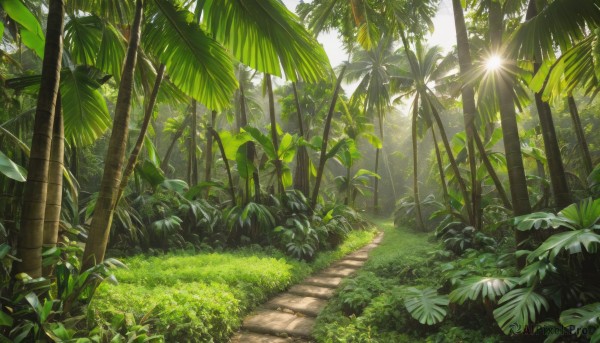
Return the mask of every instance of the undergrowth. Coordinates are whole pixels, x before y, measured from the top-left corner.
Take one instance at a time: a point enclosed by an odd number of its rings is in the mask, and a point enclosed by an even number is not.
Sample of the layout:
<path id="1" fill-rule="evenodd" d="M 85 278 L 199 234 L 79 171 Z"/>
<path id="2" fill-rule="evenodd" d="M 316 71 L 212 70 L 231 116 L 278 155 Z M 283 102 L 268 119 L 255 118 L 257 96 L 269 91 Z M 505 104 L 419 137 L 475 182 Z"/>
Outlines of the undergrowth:
<path id="1" fill-rule="evenodd" d="M 138 256 L 123 260 L 129 269 L 116 271 L 116 276 L 120 284 L 116 286 L 104 284 L 99 288 L 88 312 L 90 320 L 106 326 L 110 326 L 110 319 L 117 313 L 133 313 L 136 322 L 143 321 L 149 324 L 153 333 L 164 335 L 165 342 L 227 342 L 232 333 L 240 326 L 243 316 L 270 296 L 301 280 L 311 273 L 324 268 L 332 262 L 370 242 L 375 231 L 352 231 L 344 242 L 334 250 L 319 253 L 311 263 L 299 261 L 285 255 L 277 250 L 269 248 L 249 247 L 230 252 L 193 255 L 171 254 L 156 257 Z"/>

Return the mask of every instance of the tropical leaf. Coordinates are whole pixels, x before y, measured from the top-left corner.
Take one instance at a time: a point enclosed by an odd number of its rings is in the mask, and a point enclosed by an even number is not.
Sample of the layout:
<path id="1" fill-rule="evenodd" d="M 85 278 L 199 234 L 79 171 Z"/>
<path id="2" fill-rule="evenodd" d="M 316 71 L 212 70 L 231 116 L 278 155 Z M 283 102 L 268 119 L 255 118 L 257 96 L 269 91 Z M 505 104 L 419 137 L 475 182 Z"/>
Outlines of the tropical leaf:
<path id="1" fill-rule="evenodd" d="M 27 177 L 27 173 L 26 169 L 18 165 L 9 158 L 3 153 L 0 150 L 0 173 L 9 178 L 19 182 L 25 182 Z"/>
<path id="2" fill-rule="evenodd" d="M 444 295 L 439 295 L 436 290 L 429 288 L 422 290 L 410 287 L 407 291 L 404 303 L 406 308 L 413 318 L 414 318 L 423 324 L 432 325 L 441 322 L 447 314 L 447 309 L 449 302 L 448 297 Z"/>
<path id="3" fill-rule="evenodd" d="M 104 98 L 99 90 L 100 84 L 89 74 L 94 72 L 85 66 L 77 66 L 76 68 L 64 68 L 61 79 L 61 94 L 65 131 L 65 137 L 68 142 L 77 146 L 86 146 L 95 142 L 100 136 L 104 134 L 109 127 L 112 121 Z"/>
<path id="4" fill-rule="evenodd" d="M 495 277 L 489 277 L 473 276 L 465 279 L 458 288 L 451 292 L 449 296 L 450 301 L 462 304 L 467 300 L 473 300 L 480 299 L 483 301 L 487 299 L 496 303 L 496 299 L 504 295 L 518 284 L 518 278 L 508 277 L 503 277 L 499 278 Z"/>
<path id="5" fill-rule="evenodd" d="M 544 309 L 548 309 L 549 305 L 546 299 L 541 295 L 535 292 L 533 288 L 522 288 L 516 289 L 509 292 L 502 297 L 499 302 L 500 307 L 493 311 L 494 317 L 505 334 L 515 334 L 515 328 L 523 328 L 531 322 L 535 322 L 537 315 Z"/>
<path id="6" fill-rule="evenodd" d="M 367 176 L 379 179 L 381 179 L 381 176 L 378 174 L 368 170 L 364 169 L 360 169 L 355 173 L 354 178 L 359 178 L 363 176 Z"/>
<path id="7" fill-rule="evenodd" d="M 44 55 L 45 37 L 40 24 L 33 13 L 19 0 L 0 0 L 0 5 L 11 18 L 21 26 L 20 32 L 22 41 L 27 47 L 31 49 L 42 59 Z"/>
<path id="8" fill-rule="evenodd" d="M 96 67 L 106 73 L 113 76 L 117 82 L 120 82 L 121 72 L 123 64 L 125 59 L 126 47 L 125 39 L 119 31 L 113 26 L 109 24 L 105 24 L 103 28 L 100 44 L 96 61 Z M 162 85 L 161 90 L 164 88 Z"/>
<path id="9" fill-rule="evenodd" d="M 520 216 L 514 218 L 514 223 L 517 229 L 521 231 L 528 231 L 532 229 L 538 230 L 539 229 L 543 229 L 556 228 L 557 217 L 555 214 L 547 212 L 537 212 L 529 214 Z"/>
<path id="10" fill-rule="evenodd" d="M 554 264 L 547 259 L 541 259 L 529 264 L 521 270 L 521 276 L 524 281 L 529 285 L 535 284 L 535 282 L 543 280 L 546 276 L 548 272 L 552 273 L 556 273 L 558 270 Z"/>
<path id="11" fill-rule="evenodd" d="M 66 3 L 67 12 L 73 13 L 84 12 L 95 14 L 99 17 L 118 24 L 121 25 L 130 25 L 133 15 L 133 7 L 136 1 L 108 0 L 67 0 Z"/>
<path id="12" fill-rule="evenodd" d="M 235 57 L 245 64 L 259 71 L 283 77 L 282 71 L 290 81 L 297 81 L 301 78 L 308 82 L 316 82 L 328 76 L 330 67 L 328 58 L 323 48 L 315 39 L 299 22 L 298 18 L 286 8 L 282 2 L 277 0 L 205 0 L 203 6 L 203 19 L 210 32 L 230 49 Z"/>
<path id="13" fill-rule="evenodd" d="M 244 143 L 239 147 L 237 152 L 236 152 L 235 156 L 237 167 L 238 172 L 240 177 L 247 179 L 253 174 L 256 168 L 253 162 L 248 158 L 247 151 L 248 143 Z"/>
<path id="14" fill-rule="evenodd" d="M 103 33 L 103 22 L 97 17 L 98 16 L 70 16 L 69 21 L 65 24 L 64 31 L 64 41 L 65 47 L 70 53 L 72 61 L 76 64 L 95 65 L 97 56 L 102 38 Z"/>
<path id="15" fill-rule="evenodd" d="M 570 221 L 578 228 L 589 228 L 595 225 L 600 219 L 600 199 L 592 200 L 591 198 L 587 198 L 580 202 L 569 206 L 560 211 L 559 214 Z"/>
<path id="16" fill-rule="evenodd" d="M 263 149 L 267 155 L 271 160 L 276 160 L 278 157 L 273 144 L 269 137 L 264 134 L 257 129 L 253 127 L 247 126 L 242 129 L 249 134 Z"/>
<path id="17" fill-rule="evenodd" d="M 600 302 L 595 302 L 597 303 L 588 304 L 579 308 L 574 308 L 561 312 L 559 322 L 566 327 L 575 328 L 578 335 L 580 335 L 582 331 L 581 329 L 593 329 L 594 333 L 590 338 L 592 342 L 600 342 L 600 330 L 597 329 L 600 325 Z"/>
<path id="18" fill-rule="evenodd" d="M 210 109 L 220 110 L 230 105 L 230 98 L 238 85 L 234 73 L 232 61 L 229 55 L 221 45 L 205 33 L 196 22 L 192 13 L 180 7 L 176 7 L 172 2 L 165 0 L 154 0 L 155 11 L 148 14 L 151 19 L 145 26 L 143 41 L 146 50 L 150 51 L 164 63 L 170 79 L 178 88 Z M 247 38 L 246 34 L 242 33 L 240 37 Z"/>
<path id="19" fill-rule="evenodd" d="M 568 250 L 569 254 L 575 254 L 583 252 L 582 247 L 583 246 L 587 252 L 594 253 L 597 251 L 597 246 L 600 242 L 600 236 L 593 229 L 584 229 L 580 230 L 570 231 L 556 234 L 550 237 L 527 257 L 528 261 L 533 261 L 541 257 L 547 257 L 552 261 L 563 251 Z"/>

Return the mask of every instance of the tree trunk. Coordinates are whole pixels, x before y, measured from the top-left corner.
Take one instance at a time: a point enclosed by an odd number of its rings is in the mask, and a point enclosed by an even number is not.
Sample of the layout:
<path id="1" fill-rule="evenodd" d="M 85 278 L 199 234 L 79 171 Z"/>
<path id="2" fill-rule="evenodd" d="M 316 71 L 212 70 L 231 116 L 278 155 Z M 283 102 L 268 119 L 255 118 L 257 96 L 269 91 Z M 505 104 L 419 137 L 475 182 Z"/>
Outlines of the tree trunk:
<path id="1" fill-rule="evenodd" d="M 463 118 L 465 127 L 468 159 L 471 177 L 471 202 L 473 206 L 473 224 L 479 231 L 481 228 L 482 213 L 480 205 L 481 201 L 481 188 L 477 179 L 477 166 L 474 142 L 475 128 L 474 121 L 477 114 L 473 87 L 467 85 L 463 83 L 461 89 L 463 112 Z M 460 0 L 452 0 L 457 41 L 457 49 L 461 76 L 468 75 L 472 67 L 471 57 L 467 31 L 462 6 Z"/>
<path id="2" fill-rule="evenodd" d="M 508 209 L 512 209 L 512 205 L 510 202 L 503 186 L 489 159 L 485 148 L 478 133 L 474 131 L 474 136 L 476 145 L 478 149 L 480 156 L 490 176 L 503 203 L 504 207 Z"/>
<path id="3" fill-rule="evenodd" d="M 242 128 L 248 126 L 248 120 L 247 116 L 246 105 L 245 90 L 242 83 L 240 81 L 240 113 L 241 117 L 240 120 Z M 258 170 L 258 168 L 254 168 L 252 176 L 254 186 L 254 190 L 255 202 L 260 203 L 260 180 Z M 246 149 L 246 158 L 254 164 L 256 153 L 255 143 L 252 141 L 248 141 Z"/>
<path id="4" fill-rule="evenodd" d="M 165 171 L 169 164 L 170 158 L 171 156 L 178 139 L 182 136 L 186 126 L 189 120 L 191 120 L 191 114 L 185 118 L 181 124 L 180 128 L 176 131 L 162 161 L 160 166 L 163 171 Z"/>
<path id="5" fill-rule="evenodd" d="M 275 115 L 274 97 L 271 78 L 271 74 L 265 74 L 266 87 L 269 101 L 269 115 L 271 127 L 271 138 L 274 148 L 276 154 L 278 154 L 279 146 L 277 129 L 277 125 Z M 282 163 L 278 156 L 273 162 L 275 166 L 276 172 L 278 192 L 283 194 L 284 188 L 282 178 Z"/>
<path id="6" fill-rule="evenodd" d="M 115 108 L 113 127 L 105 160 L 105 167 L 87 241 L 83 257 L 83 270 L 87 269 L 94 265 L 103 261 L 110 231 L 114 209 L 121 179 L 126 147 L 129 125 L 134 78 L 134 74 L 137 58 L 137 53 L 140 42 L 143 0 L 137 0 L 133 24 L 131 28 L 127 54 L 124 65 Z"/>
<path id="7" fill-rule="evenodd" d="M 205 160 L 206 158 L 205 165 L 205 181 L 208 182 L 212 181 L 212 177 L 213 153 L 213 140 L 212 129 L 215 124 L 217 112 L 214 109 L 211 113 L 210 121 L 207 125 L 206 132 L 206 147 Z M 206 187 L 206 197 L 208 198 L 210 190 L 210 187 Z"/>
<path id="8" fill-rule="evenodd" d="M 15 265 L 15 273 L 25 273 L 34 278 L 40 277 L 42 273 L 41 253 L 43 241 L 44 219 L 46 207 L 49 164 L 57 95 L 59 89 L 63 44 L 62 36 L 64 25 L 64 0 L 51 0 L 49 4 L 46 37 L 42 67 L 42 77 L 37 102 L 30 156 L 28 166 L 28 174 L 23 196 L 21 211 L 20 228 L 17 246 L 17 256 L 22 260 Z"/>
<path id="9" fill-rule="evenodd" d="M 47 195 L 44 220 L 44 237 L 43 244 L 45 248 L 51 248 L 57 246 L 61 209 L 63 185 L 64 146 L 64 126 L 62 114 L 60 91 L 57 96 L 53 128 L 52 145 L 49 166 L 48 178 Z M 44 275 L 49 276 L 51 269 L 44 269 Z"/>
<path id="10" fill-rule="evenodd" d="M 444 170 L 443 163 L 436 135 L 434 125 L 431 128 L 432 139 L 433 139 L 436 158 L 440 180 L 442 187 L 444 202 L 447 212 L 451 215 L 457 217 L 458 220 L 464 221 L 467 220 L 455 211 L 453 209 L 450 202 L 450 198 L 448 190 L 447 183 Z"/>
<path id="11" fill-rule="evenodd" d="M 589 176 L 593 169 L 591 157 L 585 135 L 580 118 L 577 106 L 573 97 L 574 96 L 568 96 L 567 99 L 574 130 L 576 134 L 577 139 L 585 172 L 585 177 Z"/>
<path id="12" fill-rule="evenodd" d="M 327 147 L 329 137 L 329 133 L 332 119 L 334 113 L 339 91 L 341 87 L 341 84 L 346 68 L 345 64 L 338 77 L 329 109 L 325 122 L 323 132 L 323 137 L 318 168 L 314 187 L 311 200 L 311 206 L 314 208 L 317 202 L 318 197 L 319 193 L 320 184 L 323 176 L 326 159 Z"/>
<path id="13" fill-rule="evenodd" d="M 143 146 L 145 137 L 152 115 L 161 83 L 164 75 L 165 65 L 161 64 L 159 67 L 153 88 L 146 108 L 144 117 L 141 125 L 139 134 L 133 149 L 129 157 L 127 165 L 123 173 L 123 176 L 120 183 L 119 190 L 115 204 L 116 205 L 120 199 L 127 185 L 129 179 L 132 174 L 140 152 Z"/>
<path id="14" fill-rule="evenodd" d="M 192 116 L 190 124 L 190 131 L 191 139 L 190 143 L 191 171 L 190 186 L 198 184 L 198 165 L 196 152 L 197 144 L 197 105 L 196 100 L 192 100 Z"/>
<path id="15" fill-rule="evenodd" d="M 522 157 L 513 95 L 511 94 L 514 81 L 511 75 L 498 71 L 495 75 L 499 101 L 501 122 L 505 152 L 506 157 L 513 209 L 514 216 L 518 216 L 531 213 L 531 208 Z M 488 3 L 489 7 L 489 18 L 490 40 L 493 53 L 499 51 L 502 44 L 503 20 L 502 5 L 498 2 L 490 0 Z M 515 238 L 517 249 L 524 248 L 520 245 L 527 239 L 527 234 L 519 230 L 515 230 Z M 516 265 L 520 269 L 525 266 L 525 258 L 519 258 Z"/>
<path id="16" fill-rule="evenodd" d="M 566 207 L 572 203 L 571 197 L 562 160 L 559 146 L 553 121 L 551 109 L 548 103 L 543 101 L 541 91 L 534 94 L 535 101 L 543 137 L 544 145 L 550 176 L 553 193 L 556 205 L 559 209 Z M 530 0 L 526 16 L 526 20 L 531 19 L 537 15 L 538 11 L 534 0 Z M 534 74 L 538 71 L 541 65 L 541 59 L 537 48 L 534 56 L 532 56 L 534 61 Z"/>
<path id="17" fill-rule="evenodd" d="M 373 209 L 375 214 L 379 214 L 379 194 L 378 190 L 379 182 L 379 178 L 374 178 L 374 185 L 373 204 L 374 208 Z M 383 131 L 383 115 L 380 108 L 378 108 L 378 118 L 380 138 L 383 147 L 384 134 Z M 374 171 L 377 175 L 379 172 L 379 160 L 382 153 L 382 149 L 376 149 L 375 164 L 375 169 Z"/>
<path id="18" fill-rule="evenodd" d="M 413 110 L 411 123 L 412 141 L 413 163 L 413 192 L 414 198 L 416 219 L 417 225 L 419 230 L 424 231 L 425 227 L 422 216 L 419 191 L 418 178 L 418 155 L 417 132 L 417 124 L 419 104 L 419 94 L 417 93 L 414 100 L 413 105 Z"/>
<path id="19" fill-rule="evenodd" d="M 297 151 L 296 168 L 294 178 L 294 188 L 300 190 L 308 199 L 310 186 L 309 181 L 309 158 L 306 146 L 300 146 Z M 302 115 L 296 83 L 292 83 L 292 86 L 294 94 L 300 137 L 305 138 Z"/>
<path id="20" fill-rule="evenodd" d="M 225 165 L 227 176 L 228 174 L 229 188 L 230 194 L 232 201 L 232 206 L 236 206 L 236 199 L 232 175 L 226 153 L 218 132 L 211 127 L 209 127 L 209 131 L 211 135 L 213 135 L 216 142 L 220 150 L 221 155 Z"/>

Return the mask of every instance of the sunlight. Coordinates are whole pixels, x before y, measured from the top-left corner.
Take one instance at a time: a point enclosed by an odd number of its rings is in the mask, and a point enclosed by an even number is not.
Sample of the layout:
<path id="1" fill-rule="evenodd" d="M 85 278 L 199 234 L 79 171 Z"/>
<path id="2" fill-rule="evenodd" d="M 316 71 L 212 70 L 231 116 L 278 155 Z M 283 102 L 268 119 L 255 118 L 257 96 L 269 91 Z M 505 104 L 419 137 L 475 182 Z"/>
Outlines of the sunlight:
<path id="1" fill-rule="evenodd" d="M 500 56 L 496 55 L 491 55 L 487 60 L 485 64 L 488 71 L 494 71 L 500 68 L 502 64 L 502 60 Z"/>

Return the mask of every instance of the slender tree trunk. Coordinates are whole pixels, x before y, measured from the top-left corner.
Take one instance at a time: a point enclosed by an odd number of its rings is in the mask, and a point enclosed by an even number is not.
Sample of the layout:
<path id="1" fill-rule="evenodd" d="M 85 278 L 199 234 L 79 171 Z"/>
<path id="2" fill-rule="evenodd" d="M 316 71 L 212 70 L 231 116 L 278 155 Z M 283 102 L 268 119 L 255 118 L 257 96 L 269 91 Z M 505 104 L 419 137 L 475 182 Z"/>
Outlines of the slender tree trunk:
<path id="1" fill-rule="evenodd" d="M 206 133 L 206 138 L 205 175 L 205 181 L 208 182 L 212 181 L 212 177 L 213 153 L 213 138 L 212 131 L 215 124 L 217 112 L 214 109 L 211 113 L 210 123 L 207 124 Z M 208 198 L 210 190 L 210 187 L 206 187 L 206 197 Z"/>
<path id="2" fill-rule="evenodd" d="M 175 146 L 178 140 L 183 134 L 184 131 L 187 124 L 191 119 L 191 115 L 190 113 L 182 122 L 180 127 L 175 133 L 168 148 L 162 161 L 160 166 L 163 171 L 167 171 L 166 170 L 169 165 L 170 158 L 174 149 Z"/>
<path id="3" fill-rule="evenodd" d="M 58 241 L 58 237 L 61 209 L 63 185 L 64 146 L 64 129 L 60 91 L 57 96 L 55 114 L 53 128 L 52 144 L 49 167 L 46 206 L 44 220 L 44 237 L 43 244 L 45 248 L 55 247 Z M 44 275 L 48 276 L 52 269 L 44 269 Z"/>
<path id="4" fill-rule="evenodd" d="M 128 181 L 134 170 L 140 152 L 143 146 L 146 134 L 154 108 L 161 83 L 164 75 L 165 65 L 161 64 L 159 67 L 153 88 L 146 108 L 144 117 L 141 125 L 139 134 L 133 149 L 130 155 L 121 180 L 117 197 L 116 205 L 120 199 L 127 185 Z"/>
<path id="5" fill-rule="evenodd" d="M 332 119 L 334 113 L 337 100 L 342 80 L 347 66 L 344 66 L 341 71 L 338 77 L 329 109 L 325 122 L 323 132 L 323 137 L 318 168 L 314 188 L 312 193 L 311 204 L 314 209 L 317 202 L 318 197 L 319 193 L 320 185 L 323 176 L 326 160 L 327 146 L 329 137 L 329 133 Z"/>
<path id="6" fill-rule="evenodd" d="M 294 176 L 294 188 L 300 190 L 308 199 L 310 186 L 309 181 L 309 158 L 306 146 L 300 146 L 297 151 L 296 160 L 296 168 Z M 302 114 L 296 83 L 292 83 L 292 85 L 295 101 L 300 136 L 306 139 L 303 125 Z"/>
<path id="7" fill-rule="evenodd" d="M 539 118 L 547 161 L 548 165 L 553 193 L 557 207 L 561 209 L 571 204 L 572 200 L 567 181 L 554 124 L 553 121 L 551 109 L 548 103 L 543 101 L 541 91 L 534 94 L 536 106 Z M 538 14 L 537 6 L 534 0 L 530 0 L 526 17 L 527 20 L 531 19 Z M 541 65 L 541 58 L 539 54 L 539 49 L 536 49 L 534 58 L 534 73 L 538 71 Z"/>
<path id="8" fill-rule="evenodd" d="M 505 208 L 512 209 L 512 205 L 509 200 L 504 188 L 487 155 L 486 149 L 481 140 L 478 133 L 474 131 L 475 142 L 482 160 L 494 184 L 502 202 Z"/>
<path id="9" fill-rule="evenodd" d="M 70 145 L 69 169 L 75 178 L 76 179 L 80 178 L 79 177 L 79 165 L 78 150 L 77 146 L 73 145 Z"/>
<path id="10" fill-rule="evenodd" d="M 499 71 L 495 74 L 496 80 L 496 84 L 499 101 L 500 113 L 504 144 L 514 216 L 518 216 L 531 213 L 531 208 L 522 157 L 513 95 L 511 94 L 514 81 L 511 75 L 505 72 Z M 502 45 L 503 19 L 501 4 L 495 1 L 489 0 L 489 23 L 491 47 L 493 52 L 499 52 Z M 517 249 L 522 249 L 521 244 L 527 239 L 527 234 L 519 230 L 515 230 L 515 238 Z M 526 262 L 524 258 L 519 258 L 516 266 L 520 269 L 524 267 Z"/>
<path id="11" fill-rule="evenodd" d="M 422 215 L 420 200 L 418 180 L 418 155 L 417 132 L 417 124 L 419 104 L 419 94 L 417 93 L 414 100 L 413 105 L 413 110 L 411 123 L 412 141 L 413 163 L 413 192 L 414 198 L 416 219 L 417 225 L 419 230 L 424 231 L 425 227 L 423 220 Z"/>
<path id="12" fill-rule="evenodd" d="M 379 194 L 378 190 L 379 182 L 379 178 L 374 178 L 374 185 L 373 204 L 374 208 L 373 209 L 375 214 L 379 214 Z M 378 108 L 378 118 L 380 138 L 383 147 L 384 134 L 383 131 L 383 115 L 380 108 Z M 375 164 L 375 169 L 374 171 L 377 175 L 379 172 L 379 160 L 382 153 L 382 149 L 376 149 Z"/>
<path id="13" fill-rule="evenodd" d="M 466 219 L 455 211 L 453 209 L 450 202 L 450 198 L 448 190 L 447 183 L 444 170 L 443 163 L 436 135 L 434 126 L 432 126 L 431 129 L 432 138 L 434 143 L 434 147 L 435 151 L 438 170 L 440 177 L 440 182 L 441 182 L 444 201 L 445 206 L 448 213 L 449 214 L 456 217 L 463 222 Z"/>
<path id="14" fill-rule="evenodd" d="M 41 277 L 42 273 L 41 253 L 43 241 L 44 219 L 46 207 L 49 164 L 54 120 L 57 97 L 59 89 L 61 64 L 63 47 L 64 9 L 64 2 L 60 0 L 50 0 L 49 7 L 46 37 L 42 67 L 42 77 L 37 102 L 30 156 L 28 166 L 28 175 L 24 191 L 17 248 L 17 256 L 22 260 L 15 265 L 15 273 L 26 273 L 33 278 Z"/>
<path id="15" fill-rule="evenodd" d="M 582 124 L 580 118 L 577 106 L 573 97 L 574 96 L 568 96 L 567 99 L 574 130 L 575 131 L 584 167 L 586 177 L 592 172 L 593 168 L 591 157 Z"/>
<path id="16" fill-rule="evenodd" d="M 247 110 L 245 94 L 245 90 L 242 83 L 240 81 L 240 112 L 241 116 L 240 120 L 242 128 L 248 126 Z M 260 179 L 259 175 L 258 168 L 254 168 L 252 175 L 252 178 L 254 186 L 254 192 L 255 202 L 259 203 L 261 194 L 260 187 Z M 248 141 L 246 148 L 246 156 L 248 161 L 250 161 L 254 164 L 256 157 L 256 150 L 254 141 Z"/>
<path id="17" fill-rule="evenodd" d="M 115 110 L 112 132 L 105 161 L 105 167 L 87 241 L 83 257 L 83 269 L 87 269 L 92 266 L 103 261 L 108 241 L 116 199 L 121 179 L 126 147 L 131 108 L 131 103 L 134 79 L 134 74 L 137 58 L 137 53 L 140 41 L 143 6 L 142 0 L 136 0 L 134 21 L 131 30 L 127 54 L 122 74 Z"/>
<path id="18" fill-rule="evenodd" d="M 192 100 L 192 116 L 190 125 L 191 127 L 190 133 L 191 137 L 190 145 L 191 167 L 191 176 L 190 180 L 191 182 L 190 186 L 198 184 L 198 164 L 196 152 L 197 144 L 197 105 L 196 100 Z"/>
<path id="19" fill-rule="evenodd" d="M 266 87 L 269 100 L 269 115 L 271 127 L 271 138 L 274 148 L 276 155 L 279 150 L 279 146 L 277 129 L 277 125 L 275 115 L 274 97 L 271 78 L 271 74 L 265 74 Z M 275 166 L 276 172 L 278 192 L 283 194 L 284 188 L 282 178 L 282 163 L 278 156 L 273 162 Z"/>
<path id="20" fill-rule="evenodd" d="M 472 226 L 473 224 L 473 213 L 468 192 L 464 181 L 461 176 L 459 168 L 454 156 L 447 136 L 442 122 L 438 112 L 433 103 L 430 105 L 434 119 L 438 127 L 443 144 L 447 153 L 450 165 L 456 177 L 459 187 L 464 199 L 465 207 L 467 211 L 467 215 Z"/>
<path id="21" fill-rule="evenodd" d="M 474 92 L 473 87 L 467 85 L 463 83 L 461 90 L 462 95 L 463 117 L 465 127 L 467 146 L 467 151 L 471 178 L 471 202 L 473 206 L 473 225 L 479 230 L 481 226 L 482 213 L 480 204 L 481 202 L 481 188 L 477 179 L 477 166 L 474 142 L 475 128 L 474 121 L 477 114 L 477 109 L 475 103 Z M 457 47 L 460 70 L 462 76 L 468 75 L 472 67 L 471 57 L 467 31 L 462 6 L 460 0 L 452 0 L 457 41 Z"/>
<path id="22" fill-rule="evenodd" d="M 220 150 L 221 155 L 225 165 L 227 176 L 228 174 L 229 188 L 230 194 L 232 201 L 232 206 L 236 206 L 236 199 L 232 175 L 226 153 L 218 132 L 211 127 L 209 127 L 209 132 L 213 135 L 216 142 Z"/>

